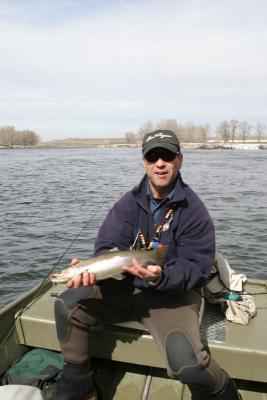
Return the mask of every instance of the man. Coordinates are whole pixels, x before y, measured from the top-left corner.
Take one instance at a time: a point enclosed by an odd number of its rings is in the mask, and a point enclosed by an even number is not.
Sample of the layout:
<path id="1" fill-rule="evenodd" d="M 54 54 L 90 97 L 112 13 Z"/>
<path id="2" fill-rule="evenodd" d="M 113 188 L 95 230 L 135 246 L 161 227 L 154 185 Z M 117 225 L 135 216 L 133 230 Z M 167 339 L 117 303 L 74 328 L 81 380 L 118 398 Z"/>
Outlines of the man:
<path id="1" fill-rule="evenodd" d="M 143 161 L 146 174 L 138 186 L 124 195 L 111 209 L 100 229 L 95 244 L 95 255 L 114 249 L 125 250 L 132 248 L 146 247 L 152 249 L 160 245 L 168 245 L 164 266 L 151 265 L 144 268 L 135 261 L 132 268 L 124 267 L 126 278 L 120 282 L 110 278 L 97 284 L 95 274 L 84 273 L 68 283 L 69 290 L 63 293 L 56 302 L 55 309 L 58 336 L 65 362 L 62 381 L 59 387 L 58 400 L 86 400 L 93 392 L 93 388 L 88 386 L 88 375 L 92 374 L 90 367 L 90 354 L 89 327 L 101 323 L 110 323 L 131 320 L 138 320 L 148 329 L 155 340 L 166 363 L 169 376 L 178 379 L 189 386 L 193 400 L 239 400 L 237 390 L 232 380 L 215 362 L 206 351 L 200 340 L 199 327 L 199 314 L 202 301 L 201 288 L 208 277 L 214 261 L 215 251 L 215 238 L 213 223 L 203 203 L 182 179 L 180 173 L 183 157 L 180 151 L 180 143 L 174 132 L 167 130 L 158 130 L 145 135 L 142 147 Z"/>

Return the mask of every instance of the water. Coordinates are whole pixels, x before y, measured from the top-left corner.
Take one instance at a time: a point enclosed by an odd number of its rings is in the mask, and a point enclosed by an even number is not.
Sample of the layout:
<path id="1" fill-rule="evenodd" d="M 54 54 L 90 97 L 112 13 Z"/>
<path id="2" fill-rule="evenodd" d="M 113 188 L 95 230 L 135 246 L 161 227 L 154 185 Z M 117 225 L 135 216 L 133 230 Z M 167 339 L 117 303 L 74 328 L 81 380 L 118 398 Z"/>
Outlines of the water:
<path id="1" fill-rule="evenodd" d="M 127 190 L 131 188 L 141 179 L 143 172 L 139 149 L 121 148 L 97 148 L 63 149 L 22 149 L 0 150 L 0 306 L 4 305 L 45 278 L 57 261 L 63 254 L 84 226 L 82 233 L 66 254 L 60 264 L 64 264 L 73 257 L 88 258 L 91 254 L 96 233 L 105 215 L 112 204 Z M 218 249 L 225 255 L 233 268 L 252 276 L 266 279 L 267 269 L 266 242 L 267 238 L 266 225 L 267 217 L 267 184 L 266 179 L 267 151 L 215 151 L 195 150 L 184 152 L 183 178 L 202 198 L 215 222 Z"/>

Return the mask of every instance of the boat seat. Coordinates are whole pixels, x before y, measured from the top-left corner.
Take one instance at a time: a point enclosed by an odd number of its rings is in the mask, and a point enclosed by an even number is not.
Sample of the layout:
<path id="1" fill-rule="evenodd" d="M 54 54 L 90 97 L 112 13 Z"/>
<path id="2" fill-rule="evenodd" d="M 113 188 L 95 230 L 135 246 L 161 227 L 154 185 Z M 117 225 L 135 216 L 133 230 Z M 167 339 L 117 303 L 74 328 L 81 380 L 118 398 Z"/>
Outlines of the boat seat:
<path id="1" fill-rule="evenodd" d="M 263 382 L 267 382 L 267 346 L 266 335 L 267 317 L 267 301 L 266 296 L 256 296 L 258 315 L 245 326 L 228 322 L 220 312 L 217 305 L 206 306 L 201 327 L 202 340 L 216 361 L 234 378 Z M 93 357 L 108 359 L 142 365 L 147 365 L 159 368 L 165 368 L 161 355 L 152 337 L 139 322 L 130 322 L 120 324 L 99 326 L 92 329 Z M 59 293 L 66 289 L 65 285 L 58 285 L 51 288 L 26 308 L 16 319 L 16 328 L 20 343 L 32 347 L 37 347 L 60 351 L 59 344 L 57 339 L 53 312 L 54 294 L 55 290 Z M 261 290 L 255 286 L 252 290 Z"/>

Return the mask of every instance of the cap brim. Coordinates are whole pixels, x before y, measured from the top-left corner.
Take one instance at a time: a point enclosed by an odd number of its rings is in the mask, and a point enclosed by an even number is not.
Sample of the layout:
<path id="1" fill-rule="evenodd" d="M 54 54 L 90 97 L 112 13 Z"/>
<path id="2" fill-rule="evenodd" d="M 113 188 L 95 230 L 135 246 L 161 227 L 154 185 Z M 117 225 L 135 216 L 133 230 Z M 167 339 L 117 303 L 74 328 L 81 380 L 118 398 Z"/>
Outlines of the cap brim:
<path id="1" fill-rule="evenodd" d="M 180 150 L 178 146 L 174 144 L 168 143 L 162 143 L 158 144 L 154 143 L 149 143 L 145 145 L 142 150 L 144 156 L 151 150 L 157 148 L 163 148 L 168 150 L 176 154 L 179 153 Z"/>

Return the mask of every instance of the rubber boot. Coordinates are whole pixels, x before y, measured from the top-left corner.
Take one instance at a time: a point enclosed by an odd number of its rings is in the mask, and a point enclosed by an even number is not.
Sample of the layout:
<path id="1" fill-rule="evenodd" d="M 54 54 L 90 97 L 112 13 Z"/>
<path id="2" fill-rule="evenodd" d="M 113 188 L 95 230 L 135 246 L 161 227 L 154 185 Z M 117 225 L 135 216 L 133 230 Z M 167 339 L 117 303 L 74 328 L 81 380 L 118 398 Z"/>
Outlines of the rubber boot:
<path id="1" fill-rule="evenodd" d="M 242 400 L 237 390 L 234 380 L 230 379 L 227 384 L 225 388 L 219 393 L 215 394 L 208 394 L 200 390 L 195 390 L 197 389 L 190 388 L 191 392 L 191 399 L 194 400 Z"/>
<path id="2" fill-rule="evenodd" d="M 233 379 L 230 379 L 227 385 L 223 391 L 221 393 L 216 395 L 216 397 L 214 397 L 214 400 L 242 400 L 241 397 L 238 392 L 237 388 Z M 212 397 L 211 399 L 213 399 Z"/>
<path id="3" fill-rule="evenodd" d="M 80 364 L 64 363 L 63 372 L 57 386 L 57 400 L 96 400 L 97 398 L 96 391 L 93 384 L 92 373 L 88 362 Z"/>

